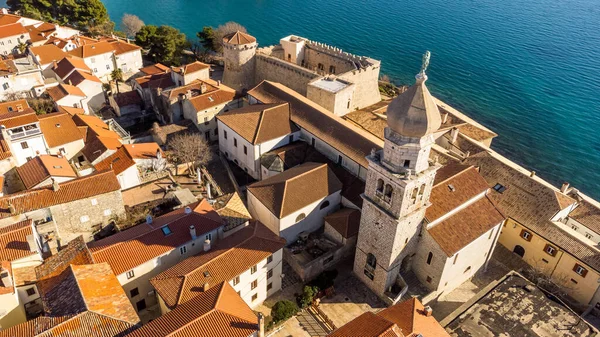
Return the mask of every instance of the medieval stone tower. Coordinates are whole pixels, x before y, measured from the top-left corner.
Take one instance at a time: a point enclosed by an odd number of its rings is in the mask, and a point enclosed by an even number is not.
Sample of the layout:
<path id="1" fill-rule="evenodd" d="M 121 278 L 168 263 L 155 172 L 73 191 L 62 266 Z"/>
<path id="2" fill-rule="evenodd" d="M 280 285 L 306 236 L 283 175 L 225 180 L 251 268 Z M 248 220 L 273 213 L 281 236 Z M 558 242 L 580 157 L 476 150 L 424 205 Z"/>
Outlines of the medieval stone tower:
<path id="1" fill-rule="evenodd" d="M 411 268 L 410 260 L 415 254 L 426 209 L 429 205 L 429 198 L 438 166 L 429 162 L 430 151 L 434 140 L 433 134 L 441 125 L 440 113 L 434 100 L 425 84 L 427 77 L 425 73 L 429 60 L 429 51 L 424 56 L 423 68 L 416 78 L 416 83 L 389 105 L 387 111 L 387 124 L 383 149 L 368 156 L 369 165 L 366 183 L 360 228 L 354 264 L 354 272 L 364 283 L 383 299 L 393 304 L 398 292 L 398 275 Z"/>
<path id="2" fill-rule="evenodd" d="M 223 83 L 228 86 L 240 92 L 246 89 L 251 89 L 255 84 L 254 78 L 255 70 L 255 56 L 257 45 L 256 38 L 243 32 L 238 31 L 227 35 L 223 39 L 223 50 L 225 67 L 223 77 Z"/>

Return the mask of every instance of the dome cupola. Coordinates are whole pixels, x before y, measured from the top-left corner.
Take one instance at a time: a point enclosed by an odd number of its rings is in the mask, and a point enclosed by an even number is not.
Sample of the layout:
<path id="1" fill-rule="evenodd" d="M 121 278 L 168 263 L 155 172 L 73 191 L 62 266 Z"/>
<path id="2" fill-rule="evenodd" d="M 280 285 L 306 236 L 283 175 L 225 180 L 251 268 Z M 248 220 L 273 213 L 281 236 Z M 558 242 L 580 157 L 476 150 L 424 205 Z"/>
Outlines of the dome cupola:
<path id="1" fill-rule="evenodd" d="M 389 128 L 402 136 L 414 138 L 420 138 L 433 133 L 438 130 L 441 124 L 441 117 L 435 100 L 430 93 L 425 84 L 427 77 L 425 71 L 429 65 L 430 53 L 428 50 L 423 57 L 423 64 L 420 72 L 416 76 L 416 83 L 406 91 L 394 99 L 389 105 L 387 109 L 387 123 Z"/>

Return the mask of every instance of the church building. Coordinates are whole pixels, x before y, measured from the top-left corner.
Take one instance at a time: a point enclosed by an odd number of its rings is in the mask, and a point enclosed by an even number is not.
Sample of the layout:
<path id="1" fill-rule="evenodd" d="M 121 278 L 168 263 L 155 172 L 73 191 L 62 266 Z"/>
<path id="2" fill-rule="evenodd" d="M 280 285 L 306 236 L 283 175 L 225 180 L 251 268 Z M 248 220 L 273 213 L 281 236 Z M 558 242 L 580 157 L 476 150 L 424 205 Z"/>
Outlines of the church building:
<path id="1" fill-rule="evenodd" d="M 476 167 L 458 165 L 443 167 L 435 160 L 430 160 L 430 151 L 441 123 L 441 116 L 436 103 L 425 84 L 427 77 L 425 73 L 429 60 L 427 51 L 421 72 L 416 76 L 416 83 L 388 106 L 383 150 L 374 151 L 367 158 L 369 163 L 354 265 L 354 273 L 380 297 L 389 303 L 396 303 L 407 291 L 407 284 L 402 275 L 416 276 L 430 291 L 438 293 L 449 292 L 471 277 L 487 263 L 496 243 L 499 229 L 505 218 L 487 197 L 489 189 Z M 465 251 L 469 251 L 471 255 L 467 257 Z"/>

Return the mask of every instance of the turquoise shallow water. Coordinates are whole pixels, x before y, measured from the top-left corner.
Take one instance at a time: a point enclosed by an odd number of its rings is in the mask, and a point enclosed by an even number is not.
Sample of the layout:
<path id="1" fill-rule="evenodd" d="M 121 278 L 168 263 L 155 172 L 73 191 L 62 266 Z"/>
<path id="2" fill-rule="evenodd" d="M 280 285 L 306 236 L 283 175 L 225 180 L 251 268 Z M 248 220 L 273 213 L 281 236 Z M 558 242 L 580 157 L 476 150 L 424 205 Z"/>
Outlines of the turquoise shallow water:
<path id="1" fill-rule="evenodd" d="M 206 24 L 215 26 L 230 20 L 241 22 L 262 46 L 277 43 L 280 37 L 296 34 L 337 46 L 352 53 L 369 56 L 382 60 L 382 72 L 401 83 L 411 83 L 420 66 L 421 55 L 427 48 L 432 54 L 428 85 L 433 94 L 491 128 L 499 134 L 492 147 L 557 185 L 566 179 L 584 192 L 600 200 L 600 3 L 596 0 L 533 0 L 525 1 L 503 0 L 434 0 L 424 1 L 402 0 L 303 0 L 215 0 L 211 1 L 177 0 L 104 0 L 112 19 L 118 23 L 124 13 L 136 14 L 148 24 L 167 24 L 177 27 L 191 37 Z"/>

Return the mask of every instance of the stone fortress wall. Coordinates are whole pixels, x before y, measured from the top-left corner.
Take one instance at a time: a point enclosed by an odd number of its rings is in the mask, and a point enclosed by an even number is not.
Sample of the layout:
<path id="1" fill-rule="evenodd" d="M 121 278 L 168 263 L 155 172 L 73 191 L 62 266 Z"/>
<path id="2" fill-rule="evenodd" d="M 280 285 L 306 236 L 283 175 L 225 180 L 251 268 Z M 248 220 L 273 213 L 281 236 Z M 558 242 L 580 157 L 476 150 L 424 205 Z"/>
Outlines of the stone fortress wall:
<path id="1" fill-rule="evenodd" d="M 223 53 L 225 61 L 225 70 L 223 76 L 223 83 L 232 88 L 239 91 L 253 87 L 255 83 L 255 56 L 257 45 L 256 41 L 252 43 L 239 45 L 223 43 Z"/>
<path id="2" fill-rule="evenodd" d="M 265 80 L 282 83 L 297 92 L 305 96 L 307 95 L 307 88 L 309 83 L 313 80 L 322 76 L 306 68 L 284 60 L 283 57 L 283 49 L 279 46 L 270 46 L 272 47 L 259 48 L 256 55 L 255 74 L 255 84 L 259 84 L 261 81 Z"/>

